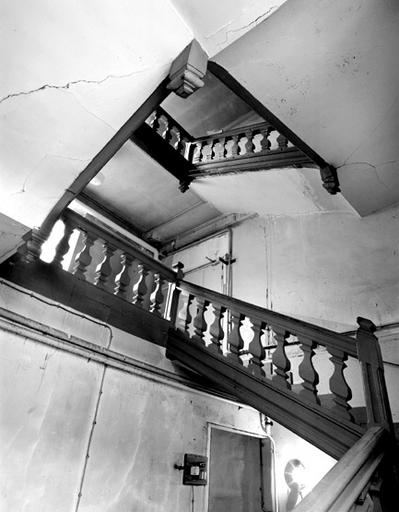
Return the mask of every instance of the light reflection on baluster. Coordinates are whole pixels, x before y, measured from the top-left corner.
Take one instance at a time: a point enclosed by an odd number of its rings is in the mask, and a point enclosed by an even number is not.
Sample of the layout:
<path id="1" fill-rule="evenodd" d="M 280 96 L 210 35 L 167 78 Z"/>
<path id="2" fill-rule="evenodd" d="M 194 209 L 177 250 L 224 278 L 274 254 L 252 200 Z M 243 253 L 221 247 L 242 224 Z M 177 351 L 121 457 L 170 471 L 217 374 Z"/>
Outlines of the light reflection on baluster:
<path id="1" fill-rule="evenodd" d="M 133 290 L 131 285 L 132 277 L 132 266 L 134 259 L 134 257 L 128 253 L 124 253 L 123 264 L 124 265 L 123 270 L 119 277 L 117 284 L 117 295 L 123 298 L 128 301 L 131 301 L 132 295 Z"/>
<path id="2" fill-rule="evenodd" d="M 229 351 L 227 354 L 227 358 L 238 364 L 242 365 L 243 363 L 239 356 L 244 346 L 244 342 L 241 335 L 240 330 L 242 324 L 243 316 L 240 312 L 231 309 L 230 314 L 231 329 L 228 338 L 228 345 Z"/>
<path id="3" fill-rule="evenodd" d="M 333 395 L 334 405 L 332 409 L 337 415 L 344 419 L 352 421 L 353 420 L 348 402 L 352 397 L 352 393 L 347 383 L 344 375 L 344 371 L 348 357 L 343 351 L 330 346 L 326 347 L 331 356 L 330 359 L 334 366 L 334 371 L 329 381 L 330 389 Z"/>
<path id="4" fill-rule="evenodd" d="M 70 219 L 67 217 L 63 219 L 64 229 L 64 233 L 56 248 L 55 255 L 52 264 L 58 268 L 62 268 L 62 262 L 70 247 L 69 244 L 70 238 L 74 229 L 75 228 Z"/>
<path id="5" fill-rule="evenodd" d="M 150 309 L 149 307 L 150 312 L 161 317 L 160 312 L 164 299 L 164 297 L 162 289 L 165 282 L 164 276 L 160 273 L 154 273 L 154 284 L 155 288 L 151 295 L 150 300 Z"/>
<path id="6" fill-rule="evenodd" d="M 287 338 L 289 337 L 289 333 L 283 328 L 277 327 L 272 326 L 274 334 L 274 338 L 276 342 L 277 346 L 272 356 L 272 362 L 275 368 L 275 373 L 272 378 L 273 383 L 283 388 L 287 389 L 291 389 L 291 384 L 288 382 L 289 378 L 288 373 L 291 367 L 291 364 L 288 358 L 286 353 L 285 348 L 287 344 Z"/>
<path id="7" fill-rule="evenodd" d="M 190 142 L 188 138 L 183 135 L 181 135 L 176 150 L 183 156 L 187 159 L 187 147 L 189 143 Z"/>
<path id="8" fill-rule="evenodd" d="M 93 245 L 97 238 L 94 234 L 88 230 L 84 232 L 84 247 L 82 251 L 76 256 L 74 267 L 72 273 L 76 277 L 85 280 L 87 271 L 92 261 L 92 257 L 90 251 Z"/>
<path id="9" fill-rule="evenodd" d="M 221 345 L 225 334 L 223 330 L 222 323 L 224 316 L 226 312 L 226 308 L 221 305 L 217 303 L 212 303 L 214 316 L 215 316 L 214 321 L 210 327 L 210 336 L 211 342 L 208 348 L 213 351 L 218 353 L 222 353 Z"/>
<path id="10" fill-rule="evenodd" d="M 207 324 L 205 320 L 204 315 L 209 305 L 208 301 L 201 297 L 196 297 L 197 308 L 196 315 L 193 322 L 194 332 L 193 339 L 203 344 L 204 344 L 204 334 L 207 329 Z"/>
<path id="11" fill-rule="evenodd" d="M 238 146 L 239 139 L 238 135 L 234 135 L 230 138 L 233 142 L 230 148 L 230 150 L 228 156 L 229 157 L 233 158 L 237 156 L 238 156 L 239 150 L 239 144 Z"/>
<path id="12" fill-rule="evenodd" d="M 159 117 L 159 112 L 155 110 L 156 111 L 153 111 L 147 119 L 146 122 L 149 126 L 155 130 L 158 128 L 157 122 Z"/>
<path id="13" fill-rule="evenodd" d="M 148 288 L 146 282 L 147 275 L 149 274 L 150 268 L 146 264 L 139 262 L 137 270 L 138 270 L 138 276 L 139 276 L 138 280 L 134 286 L 133 291 L 133 295 L 132 302 L 138 306 L 143 308 L 144 306 L 146 297 L 148 293 Z"/>
<path id="14" fill-rule="evenodd" d="M 264 327 L 264 322 L 257 319 L 251 320 L 252 323 L 253 337 L 250 343 L 249 342 L 248 350 L 252 357 L 249 361 L 248 368 L 251 374 L 261 377 L 265 375 L 265 373 L 263 370 L 263 361 L 265 358 L 266 353 L 264 348 L 261 342 L 261 337 L 263 333 Z"/>
<path id="15" fill-rule="evenodd" d="M 313 403 L 320 404 L 320 401 L 317 395 L 317 386 L 319 382 L 319 377 L 314 367 L 312 359 L 313 359 L 317 345 L 312 339 L 302 335 L 298 335 L 298 340 L 301 344 L 301 348 L 303 352 L 303 359 L 299 366 L 299 375 L 302 380 L 302 389 L 299 394 L 305 399 Z"/>

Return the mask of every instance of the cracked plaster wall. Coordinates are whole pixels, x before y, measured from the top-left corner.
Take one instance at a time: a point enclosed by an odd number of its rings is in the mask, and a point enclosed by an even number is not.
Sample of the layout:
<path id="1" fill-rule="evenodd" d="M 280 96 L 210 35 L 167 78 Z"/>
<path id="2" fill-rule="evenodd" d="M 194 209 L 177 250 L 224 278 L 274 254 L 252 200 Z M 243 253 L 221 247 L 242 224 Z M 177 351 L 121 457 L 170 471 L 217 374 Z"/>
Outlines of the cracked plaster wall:
<path id="1" fill-rule="evenodd" d="M 1 25 L 3 33 L 3 43 L 0 50 L 0 59 L 5 70 L 0 85 L 1 150 L 0 195 L 1 212 L 29 227 L 39 226 L 51 208 L 87 164 L 149 95 L 168 72 L 171 62 L 192 38 L 192 34 L 169 1 L 125 2 L 110 3 L 105 0 L 82 2 L 40 0 L 34 3 L 25 2 L 17 3 L 9 0 L 1 3 Z"/>
<path id="2" fill-rule="evenodd" d="M 246 407 L 157 379 L 156 375 L 124 372 L 46 345 L 46 336 L 33 331 L 20 331 L 16 325 L 7 323 L 0 317 L 1 372 L 0 411 L 0 455 L 3 467 L 0 489 L 0 509 L 16 512 L 74 512 L 142 510 L 172 512 L 189 509 L 191 505 L 191 488 L 181 484 L 182 474 L 172 466 L 176 463 L 181 464 L 184 452 L 206 454 L 208 443 L 208 422 L 262 436 L 258 412 Z M 0 284 L 0 307 L 19 314 L 28 319 L 45 319 L 47 326 L 144 362 L 151 368 L 174 374 L 178 371 L 164 355 L 164 349 L 89 318 L 35 294 L 25 294 L 22 289 L 2 280 Z M 207 487 L 195 489 L 195 510 L 205 510 Z"/>
<path id="3" fill-rule="evenodd" d="M 396 140 L 399 127 L 399 73 L 397 63 L 397 50 L 399 46 L 399 4 L 393 0 L 376 1 L 372 0 L 321 0 L 315 3 L 304 0 L 288 0 L 272 15 L 218 54 L 214 59 L 224 67 L 257 98 L 329 163 L 337 167 L 342 190 L 346 198 L 362 216 L 399 202 L 399 147 Z"/>

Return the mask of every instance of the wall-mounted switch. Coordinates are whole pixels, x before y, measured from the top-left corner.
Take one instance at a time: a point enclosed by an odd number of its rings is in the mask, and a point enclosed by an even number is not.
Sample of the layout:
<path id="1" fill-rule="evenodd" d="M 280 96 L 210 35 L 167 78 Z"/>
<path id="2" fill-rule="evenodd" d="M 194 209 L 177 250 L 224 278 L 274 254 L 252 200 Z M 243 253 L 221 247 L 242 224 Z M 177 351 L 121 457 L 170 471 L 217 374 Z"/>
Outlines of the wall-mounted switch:
<path id="1" fill-rule="evenodd" d="M 207 458 L 206 456 L 191 454 L 185 454 L 184 457 L 183 482 L 184 485 L 207 485 Z"/>

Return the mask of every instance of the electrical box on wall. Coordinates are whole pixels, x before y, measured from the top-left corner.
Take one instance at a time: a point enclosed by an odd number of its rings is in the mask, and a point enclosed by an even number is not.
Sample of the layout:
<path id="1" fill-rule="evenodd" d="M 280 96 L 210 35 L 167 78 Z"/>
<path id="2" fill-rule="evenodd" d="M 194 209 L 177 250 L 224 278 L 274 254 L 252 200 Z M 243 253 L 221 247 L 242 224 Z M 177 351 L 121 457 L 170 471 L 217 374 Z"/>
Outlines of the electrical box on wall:
<path id="1" fill-rule="evenodd" d="M 183 481 L 183 485 L 196 485 L 198 486 L 207 484 L 207 458 L 206 456 L 191 454 L 184 454 Z"/>

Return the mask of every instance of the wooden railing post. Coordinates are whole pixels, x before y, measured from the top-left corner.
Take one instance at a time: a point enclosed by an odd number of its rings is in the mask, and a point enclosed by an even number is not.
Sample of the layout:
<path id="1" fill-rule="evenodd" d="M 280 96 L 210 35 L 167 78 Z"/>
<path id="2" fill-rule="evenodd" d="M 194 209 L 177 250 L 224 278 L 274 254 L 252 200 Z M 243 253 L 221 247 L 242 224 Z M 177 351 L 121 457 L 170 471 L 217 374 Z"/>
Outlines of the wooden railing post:
<path id="1" fill-rule="evenodd" d="M 181 292 L 179 285 L 184 276 L 183 269 L 185 264 L 179 262 L 172 266 L 172 267 L 176 274 L 176 282 L 173 288 L 168 318 L 167 318 L 171 323 L 174 327 L 176 325 L 178 310 L 179 301 Z"/>
<path id="2" fill-rule="evenodd" d="M 359 327 L 356 338 L 357 344 L 358 357 L 362 368 L 363 383 L 366 403 L 368 426 L 381 425 L 393 432 L 393 427 L 392 418 L 386 386 L 384 372 L 383 362 L 380 348 L 377 337 L 374 334 L 376 327 L 372 321 L 358 316 L 357 320 Z"/>

